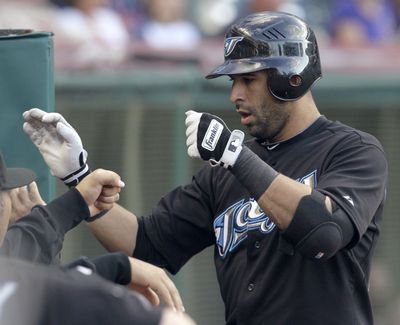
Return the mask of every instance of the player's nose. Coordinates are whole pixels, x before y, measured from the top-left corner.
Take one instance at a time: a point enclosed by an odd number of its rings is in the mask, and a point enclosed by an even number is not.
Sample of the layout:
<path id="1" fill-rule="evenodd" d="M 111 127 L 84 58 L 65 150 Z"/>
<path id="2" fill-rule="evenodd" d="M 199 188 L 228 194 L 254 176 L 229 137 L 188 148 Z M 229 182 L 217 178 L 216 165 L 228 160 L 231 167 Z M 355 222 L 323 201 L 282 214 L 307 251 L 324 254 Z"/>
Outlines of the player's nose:
<path id="1" fill-rule="evenodd" d="M 241 83 L 234 81 L 233 81 L 231 89 L 230 100 L 231 102 L 236 104 L 240 101 L 243 101 L 244 99 L 244 94 L 243 87 L 241 87 Z"/>

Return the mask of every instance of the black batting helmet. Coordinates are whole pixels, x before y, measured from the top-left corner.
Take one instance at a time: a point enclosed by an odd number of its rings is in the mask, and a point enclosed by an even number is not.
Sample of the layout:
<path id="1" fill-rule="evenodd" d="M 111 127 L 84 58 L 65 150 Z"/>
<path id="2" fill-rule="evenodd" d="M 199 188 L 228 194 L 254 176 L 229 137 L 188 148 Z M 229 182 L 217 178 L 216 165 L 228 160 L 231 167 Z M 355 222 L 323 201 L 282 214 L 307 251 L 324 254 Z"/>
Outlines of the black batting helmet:
<path id="1" fill-rule="evenodd" d="M 284 101 L 292 101 L 301 97 L 308 91 L 315 81 L 321 78 L 321 68 L 317 42 L 314 33 L 303 20 L 291 14 L 280 12 L 259 12 L 248 16 L 231 26 L 226 35 L 224 49 L 225 62 L 205 77 L 209 79 L 225 75 L 232 75 L 253 72 L 268 69 L 268 83 L 269 89 L 273 96 Z"/>

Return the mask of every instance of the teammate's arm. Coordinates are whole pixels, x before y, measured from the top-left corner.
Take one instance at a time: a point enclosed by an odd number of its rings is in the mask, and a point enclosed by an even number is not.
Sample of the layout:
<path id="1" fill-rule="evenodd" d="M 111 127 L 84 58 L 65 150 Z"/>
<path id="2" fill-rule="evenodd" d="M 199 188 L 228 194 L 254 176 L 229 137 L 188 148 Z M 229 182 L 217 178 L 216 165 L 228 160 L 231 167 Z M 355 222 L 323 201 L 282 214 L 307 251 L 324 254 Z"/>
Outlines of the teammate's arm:
<path id="1" fill-rule="evenodd" d="M 87 223 L 92 232 L 102 245 L 109 251 L 121 251 L 131 256 L 135 248 L 138 229 L 137 217 L 132 213 L 116 203 L 113 208 L 102 217 L 92 222 Z"/>

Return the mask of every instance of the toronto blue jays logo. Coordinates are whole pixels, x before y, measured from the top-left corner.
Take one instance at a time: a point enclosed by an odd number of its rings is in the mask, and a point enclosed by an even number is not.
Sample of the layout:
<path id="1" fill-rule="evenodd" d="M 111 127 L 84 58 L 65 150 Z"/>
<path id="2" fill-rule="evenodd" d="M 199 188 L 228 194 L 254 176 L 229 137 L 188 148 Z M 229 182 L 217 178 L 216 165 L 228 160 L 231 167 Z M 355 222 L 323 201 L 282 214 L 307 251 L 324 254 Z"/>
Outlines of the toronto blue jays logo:
<path id="1" fill-rule="evenodd" d="M 214 230 L 216 238 L 216 244 L 220 256 L 224 258 L 234 250 L 241 242 L 247 238 L 248 232 L 257 230 L 266 235 L 272 232 L 276 226 L 264 212 L 253 198 L 247 200 L 243 199 L 233 204 L 214 219 Z M 317 172 L 316 170 L 296 180 L 299 182 L 308 185 L 313 188 L 316 187 L 317 181 Z"/>
<path id="2" fill-rule="evenodd" d="M 229 56 L 233 51 L 237 43 L 243 40 L 243 37 L 228 37 L 230 38 L 226 38 L 224 46 L 224 53 L 225 57 Z"/>

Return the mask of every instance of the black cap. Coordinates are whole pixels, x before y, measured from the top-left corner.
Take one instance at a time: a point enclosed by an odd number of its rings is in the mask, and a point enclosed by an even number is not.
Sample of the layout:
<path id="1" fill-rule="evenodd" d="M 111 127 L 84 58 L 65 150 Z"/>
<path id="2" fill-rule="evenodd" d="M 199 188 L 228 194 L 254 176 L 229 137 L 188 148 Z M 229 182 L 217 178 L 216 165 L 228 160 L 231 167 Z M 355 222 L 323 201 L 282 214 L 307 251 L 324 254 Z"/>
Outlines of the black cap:
<path id="1" fill-rule="evenodd" d="M 7 190 L 25 186 L 36 180 L 36 174 L 32 170 L 23 168 L 7 168 L 5 162 L 1 153 L 0 154 L 0 190 Z"/>

